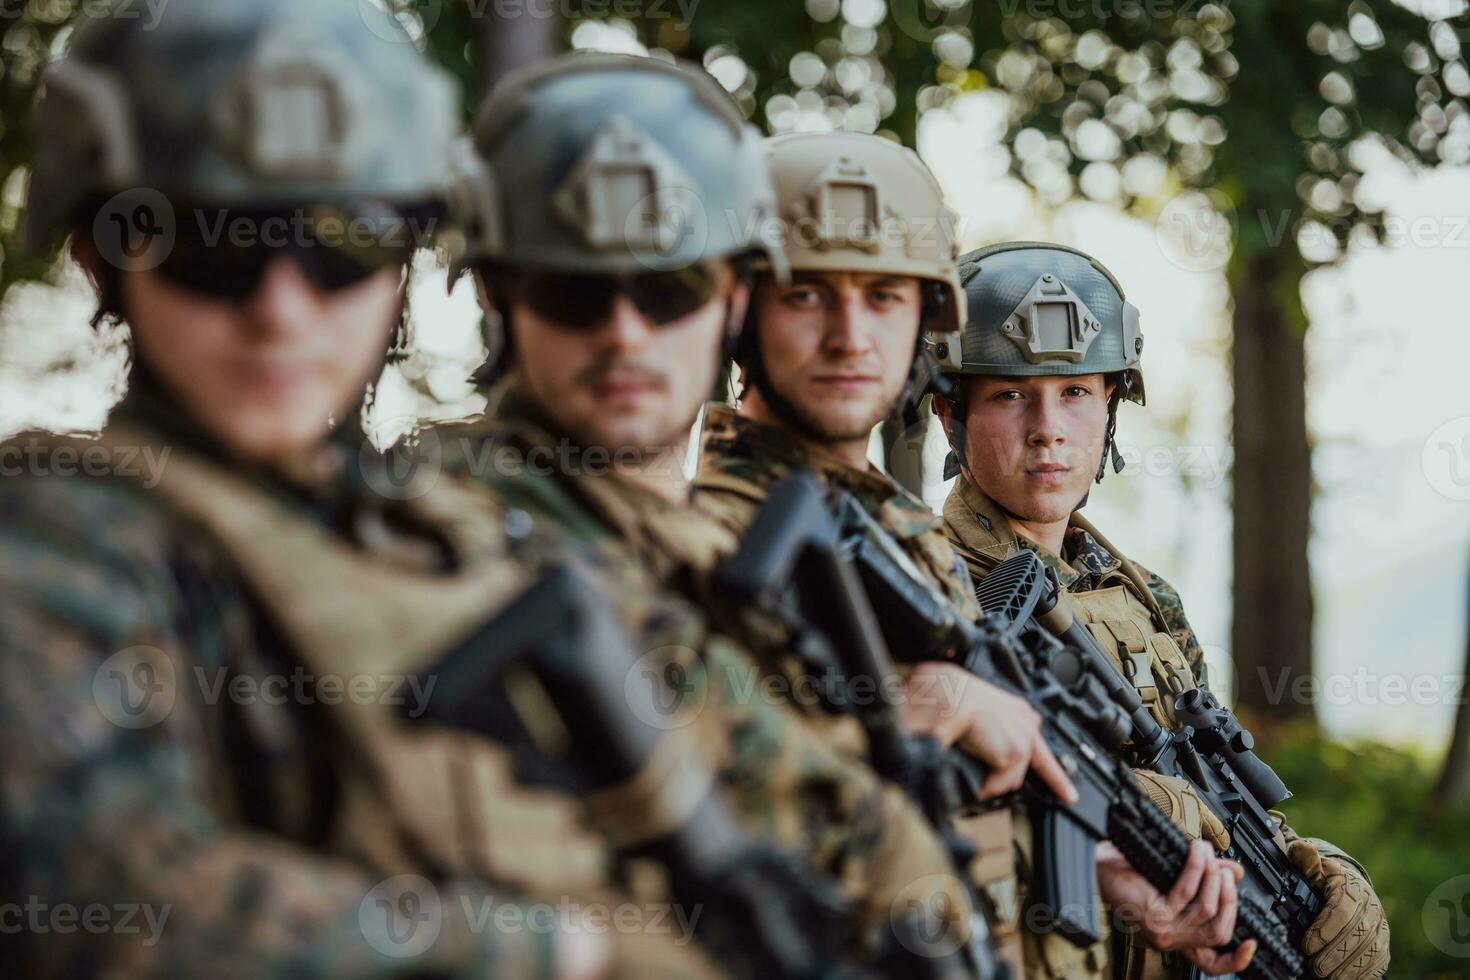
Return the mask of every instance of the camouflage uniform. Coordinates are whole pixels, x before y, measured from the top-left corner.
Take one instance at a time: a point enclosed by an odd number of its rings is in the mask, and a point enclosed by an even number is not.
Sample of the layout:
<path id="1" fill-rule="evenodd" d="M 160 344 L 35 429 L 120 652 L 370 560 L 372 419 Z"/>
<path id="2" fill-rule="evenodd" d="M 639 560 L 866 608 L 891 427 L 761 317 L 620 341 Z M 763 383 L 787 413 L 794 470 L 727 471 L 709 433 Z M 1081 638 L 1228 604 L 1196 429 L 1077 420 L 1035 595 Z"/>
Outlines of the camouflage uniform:
<path id="1" fill-rule="evenodd" d="M 20 975 L 40 977 L 114 973 L 127 976 L 328 977 L 457 976 L 545 976 L 552 962 L 547 936 L 479 930 L 450 914 L 434 946 L 412 960 L 399 960 L 369 914 L 372 889 L 388 875 L 429 869 L 429 863 L 378 864 L 351 849 L 339 832 L 347 792 L 342 735 L 324 710 L 259 698 L 246 702 L 208 695 L 213 686 L 291 676 L 301 664 L 228 555 L 198 527 L 134 481 L 90 476 L 22 475 L 0 485 L 0 635 L 7 653 L 0 668 L 0 721 L 9 741 L 0 780 L 7 844 L 24 856 L 15 891 L 57 907 L 137 905 L 168 915 L 160 936 L 29 931 Z M 380 507 L 382 500 L 341 478 L 306 486 L 257 473 L 251 480 L 256 492 L 324 529 Z M 220 467 L 203 435 L 170 421 L 177 412 L 136 390 L 114 421 L 158 431 L 174 462 L 188 454 Z M 66 449 L 85 452 L 89 443 L 63 443 L 35 459 L 43 471 Z M 494 895 L 478 884 L 463 893 L 476 900 Z M 7 445 L 24 449 L 36 442 L 19 437 Z"/>
<path id="2" fill-rule="evenodd" d="M 1100 589 L 1106 579 L 1122 575 L 1123 562 L 1098 540 L 1097 533 L 1080 513 L 1074 513 L 1064 539 L 1064 558 L 1047 553 L 1013 531 L 1000 508 L 984 492 L 965 479 L 957 480 L 943 507 L 943 529 L 953 547 L 975 577 L 983 577 L 991 568 L 1023 547 L 1037 552 L 1068 592 L 1088 592 Z M 1160 610 L 1164 624 L 1184 655 L 1200 687 L 1208 688 L 1206 665 L 1198 638 L 1185 616 L 1179 593 L 1166 581 L 1137 563 L 1132 564 L 1147 582 L 1148 592 Z"/>
<path id="3" fill-rule="evenodd" d="M 969 323 L 961 342 L 935 351 L 945 372 L 958 376 L 1040 377 L 1103 375 L 1113 384 L 1097 481 L 1103 479 L 1110 455 L 1116 471 L 1124 464 L 1113 443 L 1120 402 L 1145 403 L 1140 316 L 1112 274 L 1090 257 L 1071 248 L 1046 243 L 1014 242 L 989 246 L 961 257 L 959 267 L 969 309 Z M 1179 694 L 1208 683 L 1202 649 L 1187 621 L 1178 594 L 1159 577 L 1130 562 L 1079 514 L 1073 513 L 1060 555 L 1040 555 L 1057 573 L 1080 620 L 1135 687 L 1143 703 L 1164 727 L 1177 728 L 1173 705 Z M 1388 965 L 1388 925 L 1363 867 L 1326 841 L 1301 839 L 1278 814 L 1280 847 L 1300 869 L 1308 866 L 1307 853 L 1320 858 L 1313 873 L 1304 872 L 1326 904 L 1303 945 L 1315 974 L 1340 979 L 1380 976 Z M 1035 547 L 1015 533 L 1001 507 L 963 474 L 943 507 L 945 532 L 978 581 L 1020 547 Z M 1194 968 L 1180 956 L 1151 950 L 1135 932 L 1114 937 L 1113 975 L 1132 980 L 1157 980 L 1193 974 Z M 965 390 L 958 386 L 950 401 L 950 440 L 958 463 L 967 458 Z M 1186 805 L 1169 815 L 1192 836 L 1201 837 L 1200 810 Z"/>
<path id="4" fill-rule="evenodd" d="M 0 815 L 16 894 L 28 897 L 20 965 L 23 976 L 543 977 L 555 972 L 554 929 L 502 927 L 495 911 L 526 911 L 517 895 L 623 902 L 607 887 L 607 847 L 572 799 L 515 784 L 505 749 L 465 732 L 401 723 L 404 687 L 562 557 L 522 521 L 509 520 L 478 485 L 447 480 L 413 500 L 376 493 L 375 460 L 351 425 L 292 459 L 246 468 L 194 422 L 139 352 L 128 398 L 97 441 L 34 434 L 0 445 L 9 472 L 0 488 L 0 639 L 5 649 L 0 719 L 10 743 L 0 773 Z M 360 252 L 320 239 L 229 251 L 188 238 L 191 206 L 333 216 L 401 216 L 442 204 L 445 153 L 459 118 L 452 81 L 426 64 L 389 14 L 348 0 L 188 0 L 146 30 L 127 15 L 89 19 L 45 78 L 28 215 L 29 240 L 41 249 L 75 231 L 101 287 L 104 313 L 151 313 L 123 308 L 122 271 L 137 250 L 111 251 L 96 203 L 140 187 L 181 213 L 166 221 L 155 199 L 134 214 L 154 227 L 143 254 L 172 285 L 221 305 L 230 289 L 259 291 L 265 266 L 286 257 L 320 294 L 403 266 L 409 248 L 382 239 Z M 624 975 L 710 976 L 715 971 L 697 955 L 641 936 L 614 936 L 611 969 Z M 158 932 L 138 933 L 147 912 Z"/>
<path id="5" fill-rule="evenodd" d="M 556 528 L 599 568 L 609 592 L 627 602 L 648 604 L 647 591 L 661 590 L 636 636 L 643 650 L 677 644 L 693 648 L 705 668 L 711 701 L 727 716 L 728 765 L 722 774 L 740 812 L 777 841 L 800 852 L 844 881 L 860 902 L 867 922 L 886 921 L 892 902 L 908 882 L 932 873 L 947 874 L 948 863 L 939 842 L 897 789 L 882 784 L 865 768 L 821 746 L 798 715 L 772 707 L 753 695 L 761 672 L 749 652 L 711 629 L 743 628 L 720 617 L 709 584 L 717 561 L 733 551 L 736 539 L 717 523 L 689 507 L 672 503 L 592 463 L 547 470 L 495 462 L 497 451 L 511 450 L 513 460 L 552 459 L 557 448 L 569 448 L 578 460 L 587 458 L 508 382 L 492 395 L 491 411 L 481 420 L 439 431 L 448 472 L 473 470 L 507 506 L 528 511 L 540 524 Z M 702 635 L 682 620 L 681 633 L 671 636 L 668 605 L 717 616 Z M 790 807 L 771 806 L 770 796 L 792 800 Z M 762 662 L 780 655 L 780 650 L 756 654 Z M 968 906 L 956 891 L 957 910 Z"/>
<path id="6" fill-rule="evenodd" d="M 798 472 L 813 472 L 830 486 L 849 492 L 919 567 L 931 584 L 973 619 L 980 612 L 969 575 L 953 552 L 932 509 L 874 466 L 863 472 L 806 447 L 783 428 L 742 417 L 729 406 L 710 405 L 704 424 L 699 468 L 693 498 L 696 507 L 713 516 L 740 537 L 748 530 L 773 485 Z"/>

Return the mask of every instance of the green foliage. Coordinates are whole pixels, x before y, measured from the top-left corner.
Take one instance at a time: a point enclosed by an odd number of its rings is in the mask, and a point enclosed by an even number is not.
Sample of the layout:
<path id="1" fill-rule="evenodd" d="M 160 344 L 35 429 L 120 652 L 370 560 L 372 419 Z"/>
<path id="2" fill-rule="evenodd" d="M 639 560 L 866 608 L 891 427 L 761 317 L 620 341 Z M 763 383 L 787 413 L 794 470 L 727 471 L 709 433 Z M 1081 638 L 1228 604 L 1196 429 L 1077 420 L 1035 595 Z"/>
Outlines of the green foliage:
<path id="1" fill-rule="evenodd" d="M 1390 918 L 1393 959 L 1390 975 L 1425 980 L 1449 980 L 1470 975 L 1470 959 L 1451 956 L 1434 946 L 1426 932 L 1424 916 L 1426 902 L 1441 882 L 1470 873 L 1470 805 L 1435 812 L 1427 801 L 1434 781 L 1434 769 L 1425 759 L 1404 750 L 1377 744 L 1346 744 L 1296 732 L 1271 745 L 1269 760 L 1297 796 L 1284 807 L 1293 827 L 1305 835 L 1329 840 L 1365 864 Z"/>

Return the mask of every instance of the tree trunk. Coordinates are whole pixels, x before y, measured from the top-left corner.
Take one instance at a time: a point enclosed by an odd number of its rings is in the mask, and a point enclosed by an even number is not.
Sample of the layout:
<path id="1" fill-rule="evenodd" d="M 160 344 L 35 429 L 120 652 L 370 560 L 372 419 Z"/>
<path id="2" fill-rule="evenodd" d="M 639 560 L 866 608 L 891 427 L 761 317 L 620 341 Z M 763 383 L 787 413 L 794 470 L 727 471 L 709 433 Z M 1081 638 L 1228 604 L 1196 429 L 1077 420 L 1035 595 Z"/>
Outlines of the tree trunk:
<path id="1" fill-rule="evenodd" d="M 1245 257 L 1235 291 L 1233 356 L 1233 608 L 1232 645 L 1235 668 L 1235 704 L 1257 726 L 1269 730 L 1281 723 L 1306 719 L 1315 723 L 1315 707 L 1311 695 L 1313 604 L 1308 556 L 1310 530 L 1311 462 L 1307 430 L 1304 343 L 1300 317 L 1291 315 L 1298 302 L 1300 273 L 1295 257 L 1284 248 L 1267 246 Z"/>
<path id="2" fill-rule="evenodd" d="M 1470 801 L 1470 697 L 1462 690 L 1458 704 L 1448 751 L 1432 795 L 1434 802 L 1438 804 L 1449 804 Z M 1470 603 L 1467 603 L 1467 635 L 1463 676 L 1470 676 Z"/>

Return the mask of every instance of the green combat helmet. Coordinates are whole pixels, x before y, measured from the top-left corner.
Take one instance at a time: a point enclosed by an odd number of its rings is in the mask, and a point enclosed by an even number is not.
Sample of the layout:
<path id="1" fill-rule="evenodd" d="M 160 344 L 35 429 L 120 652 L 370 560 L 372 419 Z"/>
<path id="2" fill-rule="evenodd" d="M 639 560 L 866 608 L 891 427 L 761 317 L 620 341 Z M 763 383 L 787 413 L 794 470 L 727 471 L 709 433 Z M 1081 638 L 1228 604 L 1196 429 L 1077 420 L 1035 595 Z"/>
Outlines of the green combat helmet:
<path id="1" fill-rule="evenodd" d="M 92 227 L 100 255 L 117 268 L 153 268 L 173 249 L 175 232 L 190 232 L 176 207 L 252 207 L 336 204 L 347 217 L 362 214 L 362 206 L 399 209 L 441 200 L 446 182 L 445 150 L 459 127 L 457 90 L 447 75 L 425 62 L 400 26 L 372 4 L 341 0 L 176 0 L 154 25 L 125 16 L 93 19 L 77 30 L 68 54 L 47 70 L 36 117 L 37 152 L 28 201 L 28 243 L 38 253 L 50 249 L 71 229 Z"/>
<path id="2" fill-rule="evenodd" d="M 1109 404 L 1108 430 L 1096 479 L 1102 480 L 1110 453 L 1115 472 L 1122 470 L 1123 460 L 1114 443 L 1117 406 L 1124 397 L 1143 406 L 1145 395 L 1141 358 L 1144 343 L 1137 308 L 1127 301 L 1118 280 L 1096 260 L 1074 248 L 1050 243 L 1009 241 L 973 251 L 959 258 L 959 273 L 965 292 L 969 318 L 959 345 L 936 343 L 934 353 L 945 375 L 1046 376 L 1117 375 L 1119 380 Z M 951 434 L 957 461 L 964 458 L 963 435 L 957 430 Z M 951 477 L 958 468 L 951 463 L 946 474 Z"/>
<path id="3" fill-rule="evenodd" d="M 614 275 L 683 268 L 708 259 L 760 251 L 784 269 L 784 259 L 770 231 L 775 202 L 757 131 L 746 123 L 736 104 L 715 79 L 694 65 L 626 55 L 572 54 L 553 58 L 510 75 L 492 93 L 473 126 L 473 154 L 463 145 L 455 161 L 461 169 L 466 242 L 465 263 L 501 262 L 571 273 Z"/>
<path id="4" fill-rule="evenodd" d="M 459 267 L 475 266 L 484 273 L 495 306 L 506 309 L 497 291 L 497 274 L 511 268 L 624 279 L 639 294 L 639 277 L 649 273 L 684 273 L 693 280 L 708 260 L 762 255 L 785 277 L 785 259 L 773 227 L 775 201 L 759 139 L 721 85 L 697 66 L 643 57 L 586 53 L 563 55 L 512 73 L 494 90 L 476 118 L 472 138 L 456 147 L 457 224 L 464 238 Z M 487 382 L 506 368 L 504 344 L 511 334 L 503 329 L 486 337 L 491 356 L 479 380 Z M 727 327 L 727 347 L 732 346 L 736 323 Z"/>

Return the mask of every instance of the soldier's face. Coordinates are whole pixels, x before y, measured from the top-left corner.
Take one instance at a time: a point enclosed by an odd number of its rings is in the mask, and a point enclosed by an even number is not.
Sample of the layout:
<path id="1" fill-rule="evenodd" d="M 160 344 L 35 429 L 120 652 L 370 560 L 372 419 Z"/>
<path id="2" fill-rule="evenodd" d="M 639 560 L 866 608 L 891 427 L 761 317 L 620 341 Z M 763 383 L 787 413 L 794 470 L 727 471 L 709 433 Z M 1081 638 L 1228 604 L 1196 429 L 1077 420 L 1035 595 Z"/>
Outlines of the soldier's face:
<path id="1" fill-rule="evenodd" d="M 830 442 L 866 440 L 874 427 L 891 413 L 909 377 L 919 328 L 922 298 L 919 280 L 911 277 L 845 272 L 796 272 L 790 285 L 783 286 L 763 276 L 754 301 L 765 370 L 772 388 L 791 406 L 809 435 Z M 759 392 L 747 390 L 746 398 L 759 402 Z"/>
<path id="2" fill-rule="evenodd" d="M 1007 378 L 995 377 L 970 378 L 964 382 L 967 415 L 964 421 L 969 472 L 976 484 L 990 497 L 1024 520 L 1049 524 L 1067 519 L 1090 490 L 1102 452 L 1106 429 L 1108 399 L 1111 391 L 1103 374 L 1072 377 Z"/>
<path id="3" fill-rule="evenodd" d="M 571 324 L 549 318 L 539 305 L 513 293 L 508 302 L 514 346 L 516 383 L 560 429 L 583 446 L 617 450 L 656 451 L 686 444 L 695 419 L 714 387 L 728 317 L 740 318 L 750 297 L 748 287 L 738 284 L 728 263 L 719 263 L 713 296 L 691 311 L 659 323 L 621 292 L 590 322 Z"/>
<path id="4" fill-rule="evenodd" d="M 122 278 L 123 299 L 138 355 L 179 401 L 188 415 L 238 458 L 263 461 L 312 447 L 329 434 L 331 418 L 340 421 L 360 404 L 365 386 L 382 368 L 390 332 L 400 308 L 398 270 L 383 270 L 347 288 L 327 291 L 311 283 L 292 260 L 280 257 L 269 266 L 254 294 L 243 300 L 223 300 L 180 287 L 153 271 L 126 273 Z"/>

